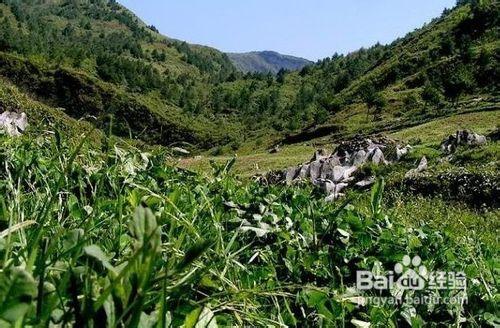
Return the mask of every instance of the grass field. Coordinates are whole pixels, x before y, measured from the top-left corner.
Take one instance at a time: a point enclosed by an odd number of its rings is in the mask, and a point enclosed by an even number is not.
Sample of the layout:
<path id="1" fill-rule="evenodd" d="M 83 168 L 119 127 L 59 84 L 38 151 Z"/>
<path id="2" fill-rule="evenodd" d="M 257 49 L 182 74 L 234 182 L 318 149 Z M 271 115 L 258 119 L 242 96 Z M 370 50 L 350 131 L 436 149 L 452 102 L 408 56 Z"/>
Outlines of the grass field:
<path id="1" fill-rule="evenodd" d="M 128 327 L 305 326 L 341 327 L 348 323 L 362 327 L 455 325 L 464 320 L 471 326 L 481 327 L 494 322 L 498 296 L 497 284 L 498 244 L 492 231 L 498 230 L 497 211 L 479 213 L 438 200 L 398 198 L 391 192 L 384 198 L 384 182 L 379 180 L 371 193 L 359 194 L 348 202 L 326 203 L 322 194 L 308 186 L 265 186 L 235 178 L 232 173 L 219 166 L 215 175 L 198 176 L 164 164 L 170 156 L 160 150 L 147 154 L 133 148 L 106 147 L 104 152 L 87 147 L 85 138 L 67 142 L 55 134 L 40 136 L 35 144 L 28 136 L 11 140 L 0 137 L 0 188 L 0 326 L 124 326 Z M 378 293 L 374 291 L 359 292 L 354 289 L 356 270 L 390 270 L 407 255 L 419 255 L 428 270 L 465 271 L 470 282 L 466 292 L 468 303 L 415 306 L 375 305 L 365 301 Z M 284 165 L 300 157 L 297 153 L 310 150 L 291 147 L 285 160 L 265 161 L 266 165 Z M 456 297 L 455 291 L 438 291 L 440 297 Z M 411 291 L 404 295 L 425 296 L 427 291 Z"/>
<path id="2" fill-rule="evenodd" d="M 500 110 L 491 111 L 462 114 L 440 119 L 424 124 L 393 133 L 389 136 L 399 139 L 408 141 L 412 140 L 419 139 L 424 143 L 439 143 L 445 139 L 448 136 L 455 133 L 456 131 L 466 129 L 482 134 L 488 134 L 500 126 Z"/>
<path id="3" fill-rule="evenodd" d="M 235 173 L 244 177 L 250 177 L 259 174 L 263 174 L 273 170 L 277 170 L 297 165 L 308 161 L 314 154 L 315 148 L 307 145 L 292 145 L 284 147 L 279 153 L 271 154 L 267 151 L 262 151 L 254 154 L 229 156 L 210 156 L 202 155 L 197 157 L 182 159 L 178 162 L 178 166 L 201 173 L 210 171 L 210 161 L 222 164 L 235 157 L 236 161 L 234 168 Z"/>
<path id="4" fill-rule="evenodd" d="M 390 137 L 411 143 L 417 141 L 425 145 L 439 145 L 443 139 L 461 129 L 468 129 L 481 134 L 486 134 L 495 130 L 500 124 L 500 111 L 485 111 L 452 116 L 409 128 L 389 134 Z M 234 172 L 244 177 L 250 177 L 258 174 L 262 174 L 270 171 L 283 169 L 303 163 L 309 160 L 317 149 L 317 147 L 311 146 L 315 143 L 315 139 L 305 144 L 285 145 L 279 153 L 271 154 L 267 151 L 262 150 L 253 154 L 249 154 L 246 150 L 244 155 L 236 156 L 237 160 L 234 168 Z M 210 170 L 210 161 L 214 161 L 217 163 L 223 163 L 233 158 L 233 156 L 212 156 L 204 154 L 196 157 L 181 159 L 178 163 L 179 167 L 184 168 L 198 172 L 206 172 Z M 333 151 L 334 146 L 333 142 L 329 145 L 320 146 L 329 151 Z M 324 144 L 326 140 L 321 140 L 320 143 Z"/>

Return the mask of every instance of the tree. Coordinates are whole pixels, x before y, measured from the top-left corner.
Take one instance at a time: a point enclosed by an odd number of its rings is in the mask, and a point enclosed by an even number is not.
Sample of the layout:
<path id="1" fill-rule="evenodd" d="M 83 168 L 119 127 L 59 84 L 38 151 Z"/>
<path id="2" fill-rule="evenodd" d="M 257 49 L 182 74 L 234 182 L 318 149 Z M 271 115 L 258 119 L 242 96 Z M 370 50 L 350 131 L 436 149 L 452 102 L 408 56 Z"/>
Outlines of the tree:
<path id="1" fill-rule="evenodd" d="M 285 82 L 285 77 L 287 73 L 287 69 L 286 71 L 283 67 L 282 70 L 281 68 L 277 74 L 277 75 L 276 79 L 277 83 L 282 84 Z"/>
<path id="2" fill-rule="evenodd" d="M 441 40 L 440 45 L 440 53 L 445 56 L 449 56 L 453 54 L 454 53 L 455 45 L 455 44 L 451 36 L 447 35 Z"/>
<path id="3" fill-rule="evenodd" d="M 159 33 L 159 31 L 154 25 L 151 25 L 147 27 L 152 31 L 156 33 Z"/>
<path id="4" fill-rule="evenodd" d="M 424 102 L 425 102 L 424 111 L 427 109 L 428 105 L 432 105 L 437 107 L 441 104 L 442 100 L 442 96 L 438 89 L 433 86 L 430 82 L 427 82 L 424 87 L 421 96 Z"/>
<path id="5" fill-rule="evenodd" d="M 374 108 L 373 114 L 375 119 L 379 119 L 383 110 L 387 104 L 386 98 L 384 96 L 381 92 L 377 92 L 371 83 L 367 83 L 360 88 L 361 96 L 363 100 L 367 105 L 367 110 L 368 108 L 367 114 L 369 114 L 371 109 Z"/>
<path id="6" fill-rule="evenodd" d="M 371 103 L 371 106 L 374 107 L 374 111 L 373 116 L 375 120 L 380 120 L 383 109 L 387 106 L 387 101 L 385 97 L 381 92 L 377 92 L 374 97 Z"/>
<path id="7" fill-rule="evenodd" d="M 153 50 L 151 54 L 153 59 L 158 60 L 159 53 L 157 49 L 153 49 Z"/>
<path id="8" fill-rule="evenodd" d="M 321 124 L 325 122 L 328 119 L 329 113 L 325 108 L 321 107 L 320 108 L 316 108 L 313 114 L 314 123 L 317 125 L 317 124 Z"/>
<path id="9" fill-rule="evenodd" d="M 418 107 L 419 105 L 419 101 L 418 97 L 414 92 L 410 93 L 403 99 L 403 104 L 406 109 L 412 110 Z"/>
<path id="10" fill-rule="evenodd" d="M 342 91 L 344 89 L 349 85 L 351 81 L 351 77 L 348 72 L 343 72 L 337 76 L 334 82 L 334 84 L 333 91 L 337 93 L 338 92 Z"/>
<path id="11" fill-rule="evenodd" d="M 471 71 L 461 64 L 459 67 L 454 69 L 452 68 L 448 71 L 443 82 L 445 94 L 453 103 L 457 103 L 461 95 L 467 91 L 469 91 L 474 88 L 475 84 L 474 76 Z"/>

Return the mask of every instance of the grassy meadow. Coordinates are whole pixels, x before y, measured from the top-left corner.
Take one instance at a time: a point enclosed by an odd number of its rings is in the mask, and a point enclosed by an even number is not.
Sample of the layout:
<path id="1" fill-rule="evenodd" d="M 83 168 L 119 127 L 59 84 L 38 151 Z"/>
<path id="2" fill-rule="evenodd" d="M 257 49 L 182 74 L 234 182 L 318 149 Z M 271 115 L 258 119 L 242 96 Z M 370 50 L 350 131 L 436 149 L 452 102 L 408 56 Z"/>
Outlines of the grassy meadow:
<path id="1" fill-rule="evenodd" d="M 416 154 L 375 185 L 371 193 L 350 193 L 346 199 L 327 204 L 322 193 L 309 186 L 265 186 L 236 176 L 257 173 L 256 163 L 265 170 L 304 161 L 312 148 L 307 146 L 291 147 L 276 155 L 248 155 L 234 161 L 221 157 L 210 166 L 197 166 L 206 173 L 199 175 L 171 165 L 173 155 L 160 148 L 144 150 L 106 138 L 99 145 L 89 142 L 89 135 L 67 142 L 63 131 L 50 132 L 13 139 L 1 138 L 0 221 L 0 290 L 0 321 L 2 325 L 25 326 L 193 327 L 240 326 L 343 326 L 347 323 L 360 327 L 445 325 L 455 326 L 463 322 L 478 327 L 495 323 L 498 300 L 498 209 L 477 209 L 438 197 L 412 197 L 397 188 L 397 172 L 413 166 Z M 407 254 L 418 254 L 429 269 L 465 271 L 469 280 L 466 304 L 419 305 L 373 305 L 366 301 L 373 293 L 354 290 L 356 270 L 389 270 Z M 496 147 L 475 150 L 480 158 L 495 156 Z M 440 291 L 442 297 L 453 296 L 454 290 Z M 415 296 L 427 291 L 410 291 Z"/>

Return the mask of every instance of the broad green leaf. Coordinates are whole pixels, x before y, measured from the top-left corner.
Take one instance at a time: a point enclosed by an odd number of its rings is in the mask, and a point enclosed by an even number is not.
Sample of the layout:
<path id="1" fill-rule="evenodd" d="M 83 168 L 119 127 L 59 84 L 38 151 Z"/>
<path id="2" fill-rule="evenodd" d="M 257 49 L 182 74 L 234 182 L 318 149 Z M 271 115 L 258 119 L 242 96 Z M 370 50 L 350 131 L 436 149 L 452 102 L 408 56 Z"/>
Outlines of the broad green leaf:
<path id="1" fill-rule="evenodd" d="M 488 325 L 495 328 L 500 327 L 500 317 L 497 315 L 493 314 L 489 312 L 485 312 L 483 315 L 484 320 L 485 320 Z"/>
<path id="2" fill-rule="evenodd" d="M 416 236 L 410 236 L 409 241 L 409 246 L 412 250 L 413 249 L 417 248 L 422 247 L 422 243 L 418 237 Z"/>
<path id="3" fill-rule="evenodd" d="M 91 246 L 86 246 L 84 249 L 85 254 L 97 260 L 107 269 L 116 274 L 117 270 L 110 264 L 108 256 L 103 252 L 99 246 L 95 245 L 89 245 Z"/>
<path id="4" fill-rule="evenodd" d="M 140 316 L 139 323 L 139 327 L 142 328 L 151 328 L 155 327 L 158 319 L 157 313 L 154 312 L 149 315 L 143 312 L 142 311 Z"/>
<path id="5" fill-rule="evenodd" d="M 199 318 L 202 311 L 202 307 L 198 307 L 193 310 L 185 317 L 184 328 L 193 328 L 195 327 L 197 323 Z"/>
<path id="6" fill-rule="evenodd" d="M 148 247 L 154 252 L 160 251 L 161 241 L 161 233 L 159 228 L 157 224 L 156 218 L 151 209 L 142 206 L 138 206 L 135 211 L 133 220 L 130 224 L 130 231 L 132 236 L 135 240 L 135 249 L 139 249 L 145 246 L 144 244 L 148 241 Z"/>
<path id="7" fill-rule="evenodd" d="M 33 304 L 32 301 L 37 294 L 36 283 L 31 274 L 21 268 L 12 268 L 0 273 L 0 318 L 11 323 L 13 323 L 24 317 L 24 316 Z"/>
<path id="8" fill-rule="evenodd" d="M 104 310 L 106 314 L 106 323 L 108 327 L 112 327 L 115 325 L 116 319 L 116 311 L 114 302 L 112 296 L 110 295 L 106 300 L 103 305 Z"/>
<path id="9" fill-rule="evenodd" d="M 63 247 L 64 251 L 68 251 L 72 248 L 76 246 L 78 242 L 82 239 L 84 234 L 84 230 L 82 229 L 75 229 L 67 232 L 63 240 Z"/>
<path id="10" fill-rule="evenodd" d="M 373 217 L 377 218 L 380 216 L 381 212 L 382 200 L 385 182 L 383 178 L 380 178 L 376 183 L 372 189 L 371 194 L 371 203 L 372 213 Z"/>

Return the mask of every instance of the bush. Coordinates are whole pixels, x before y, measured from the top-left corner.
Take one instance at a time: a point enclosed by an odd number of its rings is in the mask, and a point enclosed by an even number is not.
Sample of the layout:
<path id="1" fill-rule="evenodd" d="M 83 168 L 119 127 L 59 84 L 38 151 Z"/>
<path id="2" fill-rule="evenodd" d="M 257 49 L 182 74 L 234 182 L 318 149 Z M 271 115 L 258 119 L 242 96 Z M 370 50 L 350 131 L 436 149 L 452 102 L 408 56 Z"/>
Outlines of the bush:
<path id="1" fill-rule="evenodd" d="M 438 196 L 448 200 L 452 200 L 478 207 L 485 206 L 495 208 L 499 208 L 500 190 L 500 179 L 497 174 L 493 173 L 472 171 L 467 169 L 462 169 L 433 174 L 424 174 L 405 178 L 402 183 L 403 190 L 410 193 L 426 196 Z"/>

